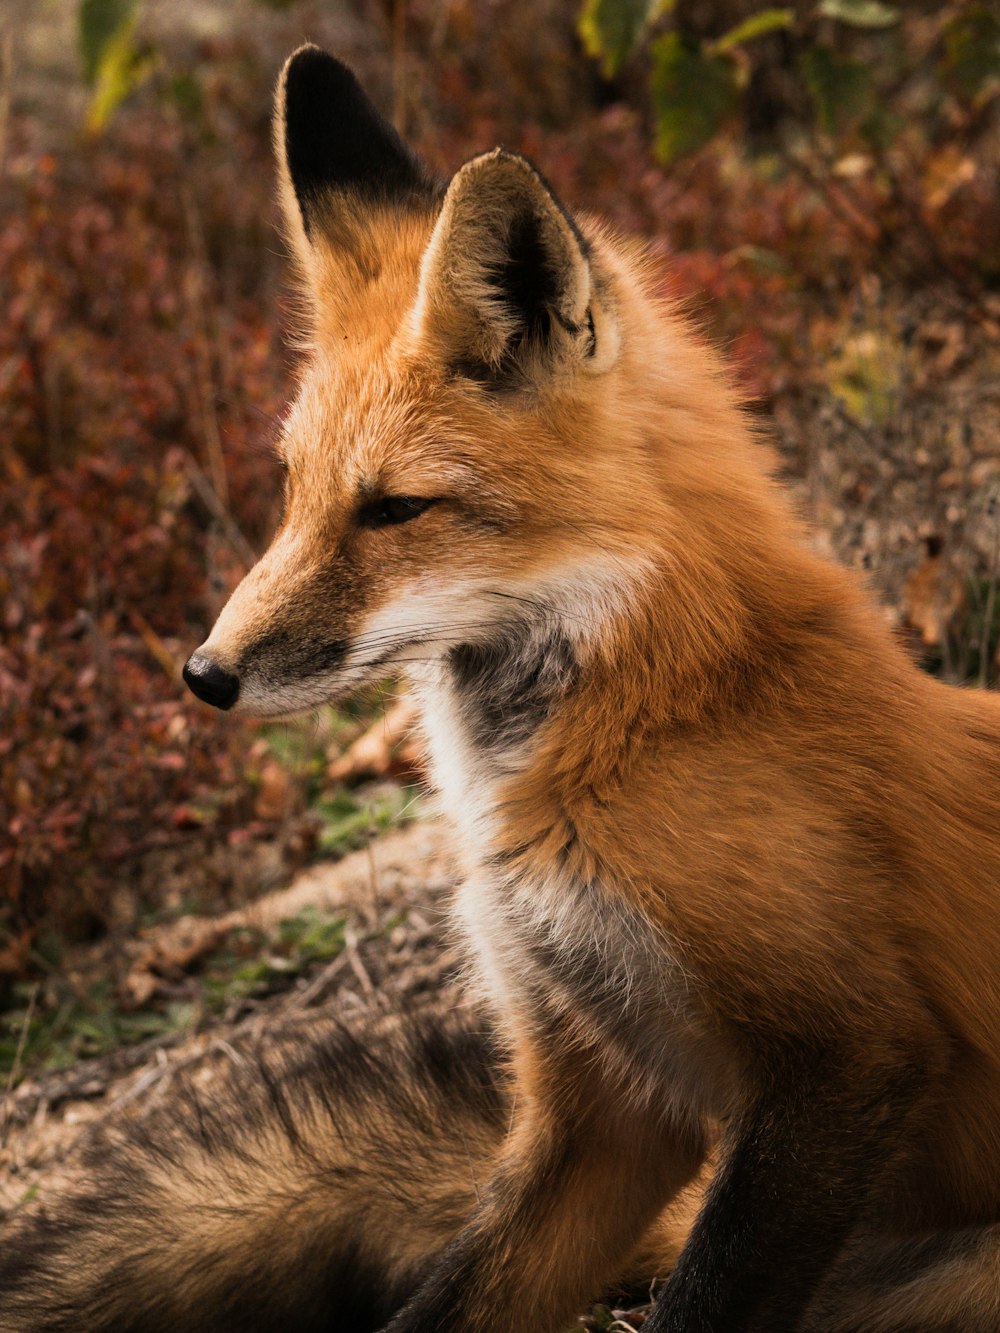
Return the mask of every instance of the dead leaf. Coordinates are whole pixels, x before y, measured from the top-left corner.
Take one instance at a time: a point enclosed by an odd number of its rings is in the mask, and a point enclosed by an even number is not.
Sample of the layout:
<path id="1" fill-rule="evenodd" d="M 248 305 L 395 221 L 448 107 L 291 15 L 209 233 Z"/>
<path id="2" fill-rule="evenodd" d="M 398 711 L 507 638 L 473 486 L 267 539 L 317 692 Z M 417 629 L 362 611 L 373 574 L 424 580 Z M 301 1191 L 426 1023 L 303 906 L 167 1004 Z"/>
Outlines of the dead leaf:
<path id="1" fill-rule="evenodd" d="M 271 822 L 280 822 L 289 815 L 294 799 L 294 786 L 290 772 L 276 759 L 271 758 L 265 761 L 261 767 L 254 808 L 256 817 L 261 820 Z"/>
<path id="2" fill-rule="evenodd" d="M 423 759 L 419 743 L 410 733 L 416 717 L 416 709 L 409 699 L 402 698 L 395 703 L 341 755 L 328 765 L 327 776 L 331 781 L 353 783 L 384 777 L 405 778 L 418 776 L 423 770 Z"/>
<path id="3" fill-rule="evenodd" d="M 966 599 L 965 580 L 949 559 L 936 548 L 936 539 L 928 539 L 928 556 L 911 572 L 903 587 L 903 610 L 906 623 L 919 634 L 924 646 L 935 647 L 944 642 L 949 632 L 965 609 Z"/>
<path id="4" fill-rule="evenodd" d="M 154 927 L 133 961 L 128 973 L 119 985 L 119 993 L 124 1007 L 139 1008 L 148 1003 L 164 983 L 178 981 L 207 954 L 216 950 L 231 930 L 233 922 L 229 916 L 214 919 L 186 916 L 176 921 Z"/>
<path id="5" fill-rule="evenodd" d="M 0 951 L 0 977 L 18 977 L 24 974 L 34 938 L 34 930 L 27 926 L 17 934 L 9 937 Z"/>
<path id="6" fill-rule="evenodd" d="M 957 190 L 976 178 L 977 166 L 974 160 L 965 154 L 958 143 L 950 143 L 931 156 L 925 171 L 923 184 L 924 200 L 929 210 L 936 211 L 943 207 Z"/>

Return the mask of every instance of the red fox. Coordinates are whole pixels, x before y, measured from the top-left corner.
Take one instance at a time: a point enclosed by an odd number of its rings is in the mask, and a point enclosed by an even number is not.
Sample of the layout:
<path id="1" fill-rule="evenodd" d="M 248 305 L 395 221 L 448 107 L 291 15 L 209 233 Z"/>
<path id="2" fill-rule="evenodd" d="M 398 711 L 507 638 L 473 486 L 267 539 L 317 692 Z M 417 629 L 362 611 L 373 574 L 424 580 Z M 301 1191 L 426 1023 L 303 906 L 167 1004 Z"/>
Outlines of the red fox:
<path id="1" fill-rule="evenodd" d="M 298 1155 L 275 1146 L 276 1205 L 252 1214 L 233 1197 L 234 1230 L 290 1285 L 236 1317 L 237 1261 L 212 1271 L 211 1248 L 229 1242 L 201 1226 L 204 1267 L 170 1277 L 171 1248 L 133 1250 L 132 1315 L 87 1328 L 380 1328 L 392 1333 L 557 1333 L 644 1254 L 666 1280 L 644 1333 L 995 1333 L 1000 1327 L 1000 699 L 939 684 L 913 667 L 852 575 L 812 553 L 714 356 L 653 293 L 643 256 L 589 219 L 571 217 L 527 160 L 499 149 L 471 159 L 442 189 L 377 112 L 345 66 L 312 46 L 293 54 L 279 84 L 275 136 L 286 225 L 310 309 L 310 354 L 283 433 L 286 513 L 269 550 L 238 588 L 184 674 L 194 693 L 212 705 L 268 716 L 321 705 L 390 670 L 407 675 L 421 711 L 434 783 L 455 826 L 465 873 L 456 908 L 503 1054 L 502 1113 L 479 1116 L 476 1193 L 441 1205 L 440 1227 L 421 1246 L 408 1222 L 383 1227 L 384 1249 L 410 1249 L 374 1313 L 339 1317 L 337 1292 L 351 1269 L 340 1186 L 323 1202 L 324 1157 L 310 1146 L 293 1069 L 271 1077 L 258 1159 L 240 1129 L 232 1169 L 249 1153 L 260 1177 L 279 1122 Z M 420 1129 L 420 1167 L 399 1160 L 400 1190 L 427 1183 L 399 1215 L 425 1217 L 437 1159 L 447 1180 L 463 1170 L 445 1116 L 438 1137 Z M 121 1214 L 150 1206 L 150 1173 L 185 1172 L 188 1214 L 204 1216 L 196 1154 L 149 1143 L 149 1167 Z M 670 1206 L 713 1170 L 683 1244 L 670 1241 Z M 42 1315 L 7 1324 L 0 1296 L 0 1329 L 81 1328 Z M 372 1263 L 372 1232 L 357 1221 L 356 1260 Z M 47 1282 L 44 1246 L 31 1272 L 39 1291 Z M 68 1309 L 65 1246 L 59 1288 Z"/>

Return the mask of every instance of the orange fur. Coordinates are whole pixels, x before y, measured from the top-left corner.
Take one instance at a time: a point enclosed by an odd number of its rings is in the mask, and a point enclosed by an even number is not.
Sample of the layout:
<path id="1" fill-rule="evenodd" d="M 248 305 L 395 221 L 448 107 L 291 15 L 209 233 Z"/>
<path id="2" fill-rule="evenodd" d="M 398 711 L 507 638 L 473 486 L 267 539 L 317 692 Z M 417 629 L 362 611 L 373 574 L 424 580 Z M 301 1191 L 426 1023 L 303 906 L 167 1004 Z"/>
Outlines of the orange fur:
<path id="1" fill-rule="evenodd" d="M 458 909 L 510 1049 L 517 1092 L 511 1137 L 480 1209 L 393 1331 L 488 1333 L 514 1304 L 536 1333 L 557 1329 L 618 1270 L 660 1210 L 699 1171 L 715 1123 L 724 1124 L 721 1168 L 651 1329 L 851 1328 L 851 1280 L 834 1263 L 851 1236 L 904 1237 L 1000 1222 L 1000 702 L 927 679 L 910 663 L 855 578 L 811 553 L 714 355 L 661 300 L 632 250 L 586 219 L 579 235 L 528 164 L 499 152 L 468 163 L 444 195 L 399 210 L 332 188 L 311 239 L 297 245 L 316 313 L 312 353 L 284 437 L 289 479 L 286 519 L 271 549 L 234 595 L 200 654 L 241 679 L 240 707 L 262 714 L 315 705 L 390 667 L 410 672 L 424 714 L 436 780 L 456 824 L 469 879 Z M 974 1308 L 935 1271 L 936 1328 L 995 1329 L 1000 1303 L 995 1277 L 981 1283 Z M 358 517 L 369 496 L 434 500 L 414 521 L 371 528 Z M 922 1328 L 886 1297 L 870 1329 Z M 296 186 L 285 165 L 283 197 L 297 235 Z"/>

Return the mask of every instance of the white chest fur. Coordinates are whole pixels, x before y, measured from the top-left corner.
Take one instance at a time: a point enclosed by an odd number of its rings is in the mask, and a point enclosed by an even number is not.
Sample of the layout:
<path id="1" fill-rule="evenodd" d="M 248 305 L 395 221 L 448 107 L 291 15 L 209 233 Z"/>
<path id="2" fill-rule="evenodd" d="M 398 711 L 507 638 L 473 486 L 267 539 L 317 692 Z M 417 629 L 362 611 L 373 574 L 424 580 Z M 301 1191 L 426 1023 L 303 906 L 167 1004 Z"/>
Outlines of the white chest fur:
<path id="1" fill-rule="evenodd" d="M 421 705 L 434 783 L 460 840 L 468 878 L 456 901 L 456 915 L 475 959 L 479 982 L 502 1025 L 514 1021 L 538 1032 L 540 1040 L 569 1041 L 631 1096 L 654 1099 L 684 1115 L 725 1114 L 734 1097 L 730 1054 L 703 1001 L 700 983 L 684 967 L 673 941 L 612 885 L 578 882 L 553 868 L 523 880 L 490 866 L 486 853 L 498 830 L 497 792 L 530 753 L 531 737 L 512 732 L 499 744 L 504 728 L 492 728 L 486 745 L 469 701 L 446 666 L 435 663 L 414 680 Z"/>
<path id="2" fill-rule="evenodd" d="M 726 1044 L 702 1004 L 700 987 L 679 961 L 669 939 L 635 908 L 595 886 L 561 882 L 556 878 L 534 883 L 487 876 L 467 882 L 456 901 L 457 918 L 478 962 L 478 981 L 503 1022 L 506 1015 L 538 1031 L 542 1040 L 569 1041 L 629 1095 L 672 1106 L 679 1115 L 725 1114 L 735 1092 Z"/>
<path id="3" fill-rule="evenodd" d="M 491 764 L 481 753 L 470 733 L 464 710 L 445 667 L 435 663 L 418 677 L 414 675 L 414 685 L 420 705 L 433 785 L 439 796 L 440 803 L 461 840 L 463 850 L 471 859 L 486 845 L 491 831 L 496 777 Z"/>

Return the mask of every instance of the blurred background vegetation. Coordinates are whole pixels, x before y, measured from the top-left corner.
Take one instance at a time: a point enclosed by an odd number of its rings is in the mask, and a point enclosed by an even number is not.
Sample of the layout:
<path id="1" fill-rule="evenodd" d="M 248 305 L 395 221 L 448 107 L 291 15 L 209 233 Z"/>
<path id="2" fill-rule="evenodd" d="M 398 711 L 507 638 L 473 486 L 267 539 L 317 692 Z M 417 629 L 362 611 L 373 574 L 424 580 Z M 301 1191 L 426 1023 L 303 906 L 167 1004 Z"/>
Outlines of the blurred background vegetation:
<path id="1" fill-rule="evenodd" d="M 725 352 L 826 550 L 867 570 L 891 620 L 927 668 L 974 685 L 998 683 L 1000 532 L 1000 21 L 992 4 L 823 0 L 772 7 L 721 0 L 7 0 L 0 28 L 0 882 L 0 1064 L 20 1061 L 30 1037 L 39 1059 L 69 1060 L 171 1023 L 167 998 L 130 994 L 114 970 L 117 944 L 152 922 L 243 904 L 315 855 L 334 855 L 413 813 L 416 757 L 385 744 L 349 749 L 392 699 L 391 687 L 346 709 L 275 727 L 215 716 L 186 696 L 179 669 L 270 532 L 279 488 L 270 446 L 295 373 L 284 258 L 275 227 L 269 125 L 271 90 L 284 56 L 304 39 L 319 42 L 353 64 L 374 97 L 442 175 L 474 152 L 501 142 L 536 159 L 564 198 L 651 242 L 666 287 Z M 256 962 L 257 940 L 203 962 L 208 995 L 269 983 L 284 965 Z M 299 921 L 267 944 L 270 960 L 326 957 L 337 928 Z M 103 959 L 98 982 L 66 986 L 82 949 Z"/>

